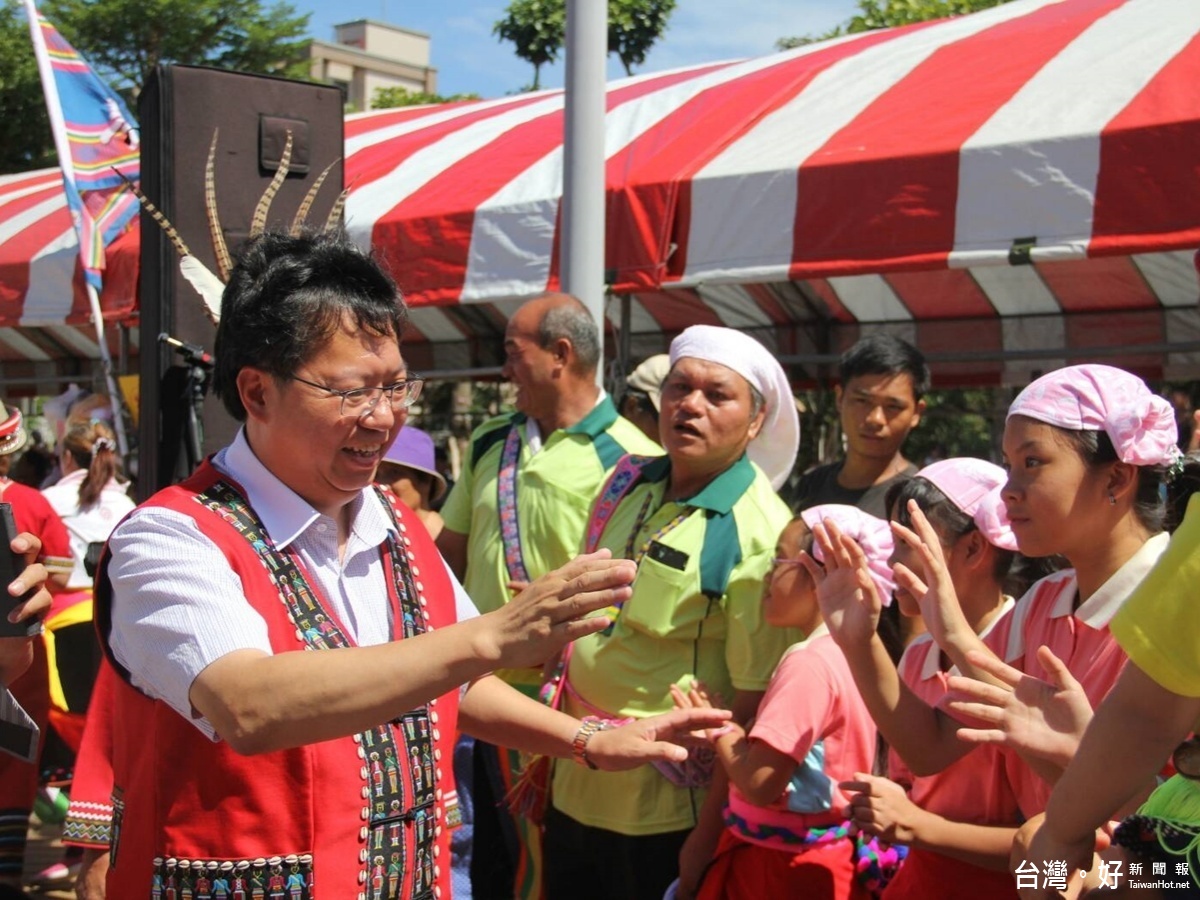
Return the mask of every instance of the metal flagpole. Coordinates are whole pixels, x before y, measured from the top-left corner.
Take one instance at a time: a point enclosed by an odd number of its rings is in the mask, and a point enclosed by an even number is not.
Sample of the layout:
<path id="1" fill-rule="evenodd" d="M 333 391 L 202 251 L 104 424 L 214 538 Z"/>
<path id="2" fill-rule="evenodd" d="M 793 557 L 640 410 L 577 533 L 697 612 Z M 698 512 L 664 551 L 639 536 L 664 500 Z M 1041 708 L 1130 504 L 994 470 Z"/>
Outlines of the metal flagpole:
<path id="1" fill-rule="evenodd" d="M 607 51 L 607 3 L 594 0 L 568 0 L 566 11 L 566 65 L 564 135 L 563 236 L 560 250 L 564 289 L 582 300 L 595 319 L 602 344 L 605 332 L 604 300 L 605 220 L 605 71 Z M 602 384 L 604 368 L 597 366 L 597 380 Z"/>
<path id="2" fill-rule="evenodd" d="M 34 50 L 45 95 L 50 122 L 64 182 L 79 196 L 75 182 L 69 141 L 54 73 L 42 32 L 34 0 L 25 0 Z M 121 458 L 127 457 L 128 449 L 119 395 L 113 372 L 111 355 L 107 342 L 98 292 L 89 280 L 86 287 L 90 310 L 96 332 L 101 361 L 113 415 L 113 426 Z M 80 246 L 81 260 L 86 264 L 86 249 L 83 242 L 80 217 L 88 214 L 81 203 L 69 203 L 74 226 Z"/>

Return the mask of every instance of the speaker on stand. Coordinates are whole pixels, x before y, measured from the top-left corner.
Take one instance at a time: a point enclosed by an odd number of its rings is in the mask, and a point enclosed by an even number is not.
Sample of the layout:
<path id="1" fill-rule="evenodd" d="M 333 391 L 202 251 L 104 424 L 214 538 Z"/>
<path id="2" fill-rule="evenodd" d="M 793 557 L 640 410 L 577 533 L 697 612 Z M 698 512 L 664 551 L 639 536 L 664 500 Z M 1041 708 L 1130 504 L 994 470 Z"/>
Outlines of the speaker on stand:
<path id="1" fill-rule="evenodd" d="M 287 228 L 313 182 L 327 166 L 335 162 L 307 218 L 318 226 L 324 222 L 343 186 L 343 96 L 337 87 L 193 66 L 161 66 L 151 76 L 138 99 L 141 128 L 141 189 L 177 229 L 193 255 L 219 275 L 205 208 L 205 170 L 213 135 L 217 132 L 214 177 L 220 229 L 234 256 L 249 234 L 257 202 L 278 169 L 289 131 L 294 143 L 287 177 L 272 202 L 267 228 Z M 157 224 L 144 210 L 141 221 L 140 278 L 140 374 L 138 495 L 142 498 L 189 475 L 197 453 L 206 456 L 232 441 L 238 426 L 208 389 L 216 328 L 206 316 L 201 298 L 180 273 L 178 254 Z"/>

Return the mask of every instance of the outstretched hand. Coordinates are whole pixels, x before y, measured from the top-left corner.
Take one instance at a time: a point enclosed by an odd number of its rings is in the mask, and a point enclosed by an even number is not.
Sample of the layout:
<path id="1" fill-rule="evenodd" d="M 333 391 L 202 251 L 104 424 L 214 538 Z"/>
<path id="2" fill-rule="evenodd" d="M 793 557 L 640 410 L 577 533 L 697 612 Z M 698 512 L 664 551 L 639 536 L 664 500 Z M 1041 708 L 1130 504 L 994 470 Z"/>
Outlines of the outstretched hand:
<path id="1" fill-rule="evenodd" d="M 823 620 L 835 642 L 842 646 L 860 646 L 869 642 L 874 634 L 881 614 L 882 602 L 869 571 L 865 554 L 856 541 L 843 533 L 832 520 L 814 523 L 812 532 L 824 559 L 823 565 L 805 552 L 798 557 L 813 579 Z"/>
<path id="2" fill-rule="evenodd" d="M 1042 680 L 1026 674 L 991 656 L 972 651 L 968 655 L 971 663 L 997 679 L 1001 687 L 959 675 L 949 678 L 948 708 L 958 714 L 980 721 L 984 727 L 962 727 L 957 732 L 960 739 L 973 743 L 995 743 L 1014 749 L 1045 775 L 1047 770 L 1036 761 L 1045 761 L 1060 770 L 1070 762 L 1092 717 L 1092 708 L 1082 687 L 1059 658 L 1046 645 L 1038 648 L 1038 657 L 1050 680 Z"/>
<path id="3" fill-rule="evenodd" d="M 731 711 L 709 708 L 676 709 L 658 716 L 635 720 L 623 726 L 598 732 L 592 736 L 587 748 L 587 757 L 600 769 L 610 771 L 628 770 L 648 762 L 665 761 L 680 763 L 687 759 L 690 747 L 698 742 L 697 734 L 710 729 L 720 729 L 729 722 L 732 715 Z"/>
<path id="4" fill-rule="evenodd" d="M 612 559 L 607 549 L 594 553 L 581 555 L 565 565 L 537 579 L 501 608 L 480 618 L 485 640 L 480 646 L 480 656 L 495 661 L 496 667 L 531 667 L 541 665 L 571 641 L 604 630 L 610 623 L 609 617 L 588 615 L 629 599 L 636 568 L 631 560 Z"/>

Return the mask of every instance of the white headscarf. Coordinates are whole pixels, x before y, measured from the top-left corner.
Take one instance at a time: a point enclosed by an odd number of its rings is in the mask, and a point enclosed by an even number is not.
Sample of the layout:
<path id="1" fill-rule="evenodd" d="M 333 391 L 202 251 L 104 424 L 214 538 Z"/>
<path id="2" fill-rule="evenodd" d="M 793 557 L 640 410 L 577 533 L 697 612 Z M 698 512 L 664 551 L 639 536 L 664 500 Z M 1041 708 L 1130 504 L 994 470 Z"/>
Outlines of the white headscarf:
<path id="1" fill-rule="evenodd" d="M 765 417 L 762 428 L 746 450 L 750 459 L 762 469 L 776 490 L 782 486 L 792 471 L 799 446 L 800 426 L 794 399 L 786 374 L 774 355 L 755 339 L 740 331 L 730 328 L 705 325 L 695 325 L 686 329 L 671 342 L 669 358 L 672 366 L 681 358 L 689 357 L 723 365 L 745 378 L 765 399 Z"/>

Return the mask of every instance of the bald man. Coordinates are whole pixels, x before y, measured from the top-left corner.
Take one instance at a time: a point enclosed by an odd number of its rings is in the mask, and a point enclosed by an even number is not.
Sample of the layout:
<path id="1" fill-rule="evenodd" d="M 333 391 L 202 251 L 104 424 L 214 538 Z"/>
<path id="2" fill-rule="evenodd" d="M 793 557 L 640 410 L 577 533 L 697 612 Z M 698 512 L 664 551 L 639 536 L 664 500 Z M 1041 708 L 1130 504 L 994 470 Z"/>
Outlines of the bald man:
<path id="1" fill-rule="evenodd" d="M 581 301 L 567 294 L 549 293 L 525 303 L 511 318 L 506 329 L 504 377 L 516 386 L 516 411 L 487 421 L 472 434 L 461 474 L 441 511 L 445 524 L 437 544 L 481 612 L 497 609 L 511 598 L 510 584 L 527 582 L 564 564 L 580 551 L 591 504 L 614 465 L 624 454 L 661 455 L 661 449 L 618 413 L 613 401 L 595 382 L 603 346 L 594 321 Z M 537 898 L 541 897 L 540 840 L 537 829 L 524 820 L 492 819 L 492 812 L 503 800 L 520 765 L 516 753 L 477 743 L 473 797 L 475 816 L 471 883 L 474 897 Z M 498 671 L 505 680 L 534 697 L 541 682 L 540 669 Z"/>

